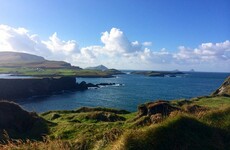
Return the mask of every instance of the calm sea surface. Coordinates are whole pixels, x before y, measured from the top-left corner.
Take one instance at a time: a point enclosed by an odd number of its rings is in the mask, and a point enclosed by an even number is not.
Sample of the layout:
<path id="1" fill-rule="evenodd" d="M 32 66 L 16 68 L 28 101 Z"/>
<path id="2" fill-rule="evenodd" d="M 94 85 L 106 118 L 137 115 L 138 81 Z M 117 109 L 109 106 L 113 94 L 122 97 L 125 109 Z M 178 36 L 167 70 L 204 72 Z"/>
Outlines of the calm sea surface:
<path id="1" fill-rule="evenodd" d="M 136 111 L 137 107 L 139 104 L 160 99 L 166 100 L 170 100 L 184 98 L 188 99 L 197 96 L 208 95 L 216 89 L 222 84 L 226 77 L 230 75 L 230 73 L 187 73 L 186 75 L 177 77 L 148 77 L 140 75 L 130 75 L 132 74 L 119 75 L 115 78 L 77 78 L 77 82 L 85 81 L 96 84 L 97 83 L 112 83 L 125 84 L 122 86 L 112 86 L 102 87 L 98 89 L 90 89 L 85 91 L 71 92 L 67 92 L 50 96 L 35 97 L 16 101 L 23 106 L 26 110 L 39 112 L 43 112 L 51 110 L 69 110 L 78 108 L 84 106 L 96 107 L 97 106 L 116 108 L 121 109 L 125 109 L 131 111 Z"/>

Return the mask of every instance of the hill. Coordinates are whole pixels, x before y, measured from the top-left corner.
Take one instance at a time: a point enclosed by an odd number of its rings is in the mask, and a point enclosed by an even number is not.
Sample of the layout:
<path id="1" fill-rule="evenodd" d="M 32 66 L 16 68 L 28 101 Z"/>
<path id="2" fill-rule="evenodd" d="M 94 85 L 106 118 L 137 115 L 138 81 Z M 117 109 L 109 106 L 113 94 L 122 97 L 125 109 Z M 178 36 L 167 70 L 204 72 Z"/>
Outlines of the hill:
<path id="1" fill-rule="evenodd" d="M 91 70 L 97 70 L 104 71 L 109 69 L 107 67 L 103 65 L 99 65 L 99 66 L 92 67 L 88 67 L 84 69 Z"/>
<path id="2" fill-rule="evenodd" d="M 72 68 L 71 64 L 63 61 L 53 61 L 47 60 L 44 58 L 43 57 L 30 54 L 25 53 L 13 52 L 0 52 L 0 67 L 10 67 L 15 68 L 19 67 L 36 68 Z"/>
<path id="3" fill-rule="evenodd" d="M 25 53 L 13 52 L 0 52 L 0 64 L 8 64 L 23 63 L 21 64 L 25 63 L 40 62 L 42 62 L 46 60 L 43 57 L 30 54 Z"/>
<path id="4" fill-rule="evenodd" d="M 112 75 L 123 74 L 121 71 L 114 69 L 109 69 L 106 67 L 102 65 L 85 69 L 75 66 L 73 66 L 69 63 L 62 61 L 55 61 L 47 60 L 43 57 L 25 53 L 13 52 L 0 52 L 0 74 L 5 74 L 18 75 L 27 76 L 46 77 L 67 76 L 79 77 L 96 78 L 101 78 L 115 77 Z"/>

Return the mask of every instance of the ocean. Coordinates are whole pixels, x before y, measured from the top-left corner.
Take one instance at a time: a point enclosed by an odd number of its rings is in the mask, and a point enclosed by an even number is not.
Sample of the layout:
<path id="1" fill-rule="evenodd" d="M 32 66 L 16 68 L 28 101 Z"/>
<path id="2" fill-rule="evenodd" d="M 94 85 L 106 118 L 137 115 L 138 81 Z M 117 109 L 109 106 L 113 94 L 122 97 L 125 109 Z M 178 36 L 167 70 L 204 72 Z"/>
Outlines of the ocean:
<path id="1" fill-rule="evenodd" d="M 117 83 L 117 85 L 111 86 L 107 86 L 96 89 L 91 89 L 84 91 L 70 92 L 66 92 L 55 94 L 51 96 L 45 96 L 33 97 L 26 99 L 17 100 L 16 102 L 20 104 L 23 108 L 29 111 L 34 111 L 39 113 L 48 111 L 53 110 L 71 110 L 76 109 L 83 106 L 92 107 L 107 107 L 111 108 L 124 109 L 132 112 L 137 110 L 137 106 L 143 103 L 151 101 L 162 100 L 189 99 L 193 97 L 209 95 L 216 89 L 220 86 L 230 73 L 209 73 L 189 72 L 184 75 L 179 76 L 175 77 L 149 77 L 141 75 L 131 75 L 127 70 L 125 75 L 118 75 L 114 78 L 77 78 L 77 82 L 85 81 L 91 83 L 95 84 L 100 83 Z"/>

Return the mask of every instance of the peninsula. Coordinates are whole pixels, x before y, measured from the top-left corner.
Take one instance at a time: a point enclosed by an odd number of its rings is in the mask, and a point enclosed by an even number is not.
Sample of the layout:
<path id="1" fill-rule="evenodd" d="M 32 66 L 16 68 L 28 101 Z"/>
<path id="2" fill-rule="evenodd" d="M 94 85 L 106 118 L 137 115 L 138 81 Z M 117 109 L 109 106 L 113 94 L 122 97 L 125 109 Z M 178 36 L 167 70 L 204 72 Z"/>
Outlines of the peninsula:
<path id="1" fill-rule="evenodd" d="M 100 78 L 108 78 L 113 77 L 118 74 L 124 74 L 120 71 L 115 69 L 97 70 L 99 69 L 83 69 L 77 66 L 73 66 L 69 63 L 62 61 L 53 61 L 47 60 L 43 57 L 25 53 L 13 52 L 0 52 L 0 74 L 7 74 L 24 76 L 45 77 L 69 76 L 75 77 Z"/>

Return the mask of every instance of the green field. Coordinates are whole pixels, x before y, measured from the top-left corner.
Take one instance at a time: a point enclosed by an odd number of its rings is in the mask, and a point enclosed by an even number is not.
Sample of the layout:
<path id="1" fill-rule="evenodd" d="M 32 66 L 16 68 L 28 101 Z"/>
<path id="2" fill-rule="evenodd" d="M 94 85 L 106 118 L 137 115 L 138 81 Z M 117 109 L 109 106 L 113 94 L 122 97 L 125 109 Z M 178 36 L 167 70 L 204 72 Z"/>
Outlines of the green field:
<path id="1" fill-rule="evenodd" d="M 27 68 L 23 67 L 15 68 L 9 68 L 1 67 L 0 70 L 0 74 L 6 73 L 9 74 L 15 75 L 32 76 L 53 76 L 68 76 L 85 77 L 112 77 L 113 75 L 121 73 L 120 71 L 112 69 L 109 69 L 105 71 L 95 70 L 76 69 L 51 69 L 43 68 L 45 69 L 39 68 Z"/>

